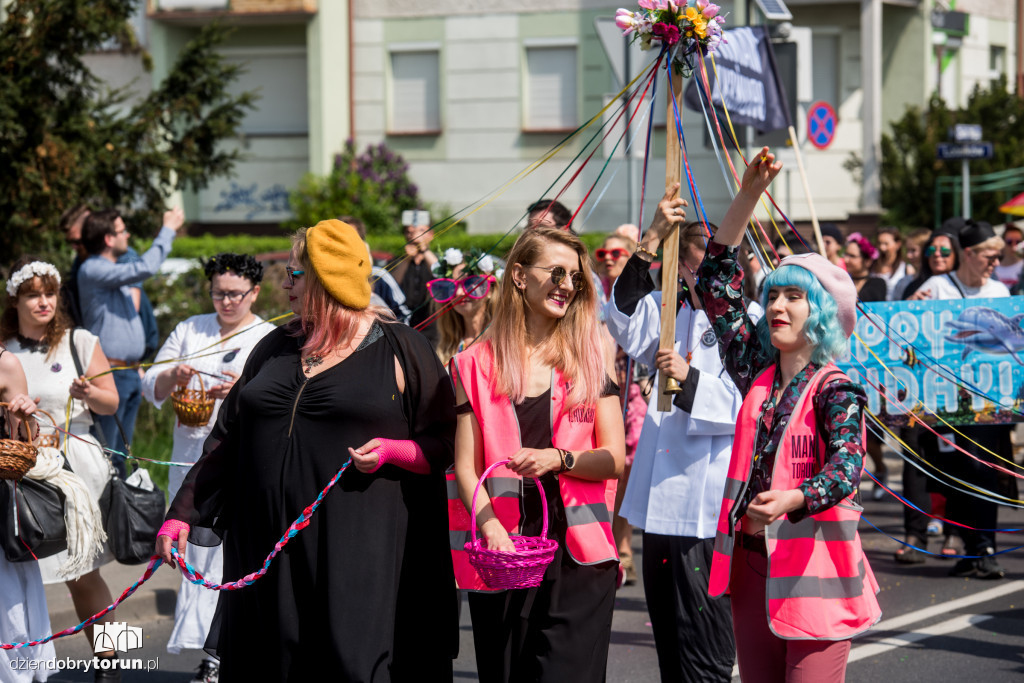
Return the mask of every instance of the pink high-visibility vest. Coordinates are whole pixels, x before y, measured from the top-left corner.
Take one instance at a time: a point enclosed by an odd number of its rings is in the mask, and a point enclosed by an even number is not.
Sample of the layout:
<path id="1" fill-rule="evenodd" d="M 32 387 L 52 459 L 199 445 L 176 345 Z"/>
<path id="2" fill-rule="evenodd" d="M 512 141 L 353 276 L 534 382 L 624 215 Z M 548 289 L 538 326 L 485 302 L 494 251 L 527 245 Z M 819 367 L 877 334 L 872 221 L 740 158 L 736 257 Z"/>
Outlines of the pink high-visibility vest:
<path id="1" fill-rule="evenodd" d="M 880 590 L 862 548 L 857 528 L 862 510 L 851 495 L 831 508 L 792 524 L 784 515 L 764 529 L 768 557 L 767 614 L 771 631 L 783 639 L 843 640 L 863 632 L 879 620 L 881 613 L 875 594 Z M 771 391 L 775 370 L 774 364 L 758 376 L 741 406 L 723 502 L 718 525 L 708 593 L 716 597 L 728 592 L 735 533 L 740 532 L 740 522 L 730 525 L 730 513 L 745 491 L 751 471 L 756 436 L 761 410 Z M 817 428 L 813 399 L 820 390 L 824 379 L 850 381 L 831 363 L 814 374 L 797 401 L 777 451 L 771 483 L 772 490 L 796 489 L 803 480 L 820 472 L 824 462 L 824 442 Z"/>
<path id="2" fill-rule="evenodd" d="M 514 406 L 508 396 L 498 395 L 493 388 L 494 360 L 490 342 L 486 341 L 474 345 L 453 358 L 453 380 L 461 382 L 480 427 L 483 441 L 484 467 L 508 458 L 522 448 L 520 429 Z M 558 477 L 560 494 L 566 511 L 567 526 L 565 549 L 579 564 L 591 564 L 618 559 L 611 526 L 617 480 L 588 481 L 564 474 Z M 566 406 L 569 384 L 558 370 L 553 370 L 551 392 L 551 423 L 554 446 L 577 453 L 596 446 L 596 406 Z M 464 544 L 471 539 L 469 514 L 459 495 L 454 472 L 447 473 L 450 543 L 456 580 L 460 589 L 489 590 L 467 559 Z M 522 477 L 506 468 L 498 467 L 483 482 L 496 516 L 510 534 L 520 533 L 521 523 Z"/>

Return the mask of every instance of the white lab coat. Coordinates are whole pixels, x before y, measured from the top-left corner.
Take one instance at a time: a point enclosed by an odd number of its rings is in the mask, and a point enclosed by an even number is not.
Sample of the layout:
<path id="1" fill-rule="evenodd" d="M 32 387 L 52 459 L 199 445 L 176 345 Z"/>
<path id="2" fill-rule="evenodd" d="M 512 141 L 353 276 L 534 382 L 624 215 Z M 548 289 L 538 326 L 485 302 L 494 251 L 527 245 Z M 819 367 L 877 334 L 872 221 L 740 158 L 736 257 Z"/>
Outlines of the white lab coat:
<path id="1" fill-rule="evenodd" d="M 686 357 L 686 337 L 693 355 L 691 367 L 698 369 L 698 383 L 691 413 L 684 412 L 674 405 L 667 414 L 657 411 L 658 385 L 654 386 L 619 515 L 648 533 L 708 539 L 715 535 L 731 451 L 734 431 L 742 397 L 722 365 L 715 336 L 704 310 L 694 310 L 687 301 L 677 313 L 675 351 Z M 610 334 L 631 358 L 653 368 L 660 332 L 661 292 L 654 291 L 640 300 L 632 316 L 627 316 L 616 307 L 614 291 L 606 308 L 606 321 Z M 755 319 L 760 317 L 761 308 L 751 303 L 750 312 Z"/>

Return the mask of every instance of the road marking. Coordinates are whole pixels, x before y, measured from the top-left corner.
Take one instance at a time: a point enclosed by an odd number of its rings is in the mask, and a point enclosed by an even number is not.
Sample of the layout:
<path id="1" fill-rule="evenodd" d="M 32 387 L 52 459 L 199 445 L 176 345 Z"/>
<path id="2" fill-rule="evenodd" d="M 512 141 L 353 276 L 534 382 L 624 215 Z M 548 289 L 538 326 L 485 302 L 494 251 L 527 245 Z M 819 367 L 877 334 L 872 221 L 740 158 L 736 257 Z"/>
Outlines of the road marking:
<path id="1" fill-rule="evenodd" d="M 881 621 L 872 628 L 865 636 L 870 638 L 873 633 L 900 630 L 912 624 L 960 609 L 992 600 L 1024 590 L 1024 581 L 1016 580 L 981 592 Z M 848 663 L 876 655 L 935 636 L 956 632 L 990 619 L 992 615 L 964 615 L 920 630 L 890 636 L 874 642 L 854 648 L 851 652 Z M 735 664 L 732 673 L 733 680 L 739 676 L 738 664 Z"/>
<path id="2" fill-rule="evenodd" d="M 891 619 L 882 620 L 872 628 L 871 632 L 899 630 L 911 624 L 977 604 L 996 599 L 1015 592 L 1024 590 L 1024 581 L 1016 580 L 981 592 L 898 616 Z"/>
<path id="3" fill-rule="evenodd" d="M 876 642 L 857 647 L 852 650 L 848 659 L 848 664 L 864 659 L 877 656 L 898 648 L 908 645 L 933 637 L 957 632 L 992 619 L 993 615 L 979 614 L 957 616 L 959 617 L 914 631 L 890 636 Z"/>

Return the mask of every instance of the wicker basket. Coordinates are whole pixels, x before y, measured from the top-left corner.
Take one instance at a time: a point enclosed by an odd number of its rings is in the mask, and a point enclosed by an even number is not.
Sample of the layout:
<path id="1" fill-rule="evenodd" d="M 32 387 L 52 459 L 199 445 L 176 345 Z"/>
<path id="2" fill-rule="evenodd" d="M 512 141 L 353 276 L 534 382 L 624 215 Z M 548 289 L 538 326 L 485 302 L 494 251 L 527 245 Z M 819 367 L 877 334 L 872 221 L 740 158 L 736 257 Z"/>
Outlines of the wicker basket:
<path id="1" fill-rule="evenodd" d="M 14 438 L 0 439 L 0 479 L 20 480 L 36 463 L 37 447 L 29 441 L 24 441 L 18 438 L 18 434 L 14 434 Z M 10 427 L 9 413 L 4 409 L 3 419 L 8 420 L 8 426 Z M 7 408 L 9 404 L 0 402 L 0 407 Z"/>
<path id="2" fill-rule="evenodd" d="M 194 375 L 199 381 L 199 391 L 186 387 L 179 387 L 170 396 L 173 408 L 180 424 L 190 427 L 202 427 L 207 425 L 212 415 L 215 399 L 210 397 L 206 393 L 202 378 L 198 373 Z"/>
<path id="3" fill-rule="evenodd" d="M 486 585 L 493 589 L 523 589 L 540 585 L 547 567 L 552 561 L 558 546 L 557 541 L 547 538 L 548 524 L 548 512 L 546 498 L 542 487 L 538 484 L 542 505 L 542 529 L 540 537 L 509 536 L 515 547 L 514 551 L 487 550 L 486 539 L 477 539 L 476 515 L 471 513 L 471 541 L 464 545 L 470 563 L 478 572 Z M 476 510 L 477 497 L 484 479 L 496 468 L 510 462 L 505 460 L 493 464 L 485 470 L 474 491 L 472 510 Z"/>

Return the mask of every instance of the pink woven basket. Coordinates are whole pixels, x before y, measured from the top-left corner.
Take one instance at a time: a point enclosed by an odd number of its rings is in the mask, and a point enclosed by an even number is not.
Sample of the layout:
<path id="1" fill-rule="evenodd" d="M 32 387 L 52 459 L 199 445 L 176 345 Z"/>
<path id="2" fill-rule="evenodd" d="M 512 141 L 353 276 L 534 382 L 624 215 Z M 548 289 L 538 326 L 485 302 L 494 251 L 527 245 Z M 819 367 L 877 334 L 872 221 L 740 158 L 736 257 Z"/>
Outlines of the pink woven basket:
<path id="1" fill-rule="evenodd" d="M 486 585 L 493 589 L 523 589 L 540 585 L 547 567 L 552 561 L 558 546 L 557 541 L 547 538 L 548 524 L 548 508 L 543 488 L 537 483 L 541 496 L 543 515 L 541 537 L 528 537 L 511 534 L 510 538 L 515 547 L 515 551 L 488 550 L 486 539 L 477 539 L 476 515 L 471 513 L 471 541 L 464 546 L 471 564 L 478 572 Z M 477 497 L 484 480 L 495 468 L 508 464 L 508 459 L 493 464 L 485 470 L 475 488 L 471 510 L 476 511 Z"/>

